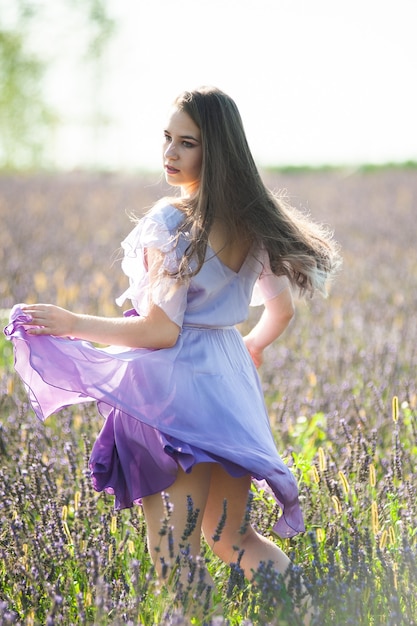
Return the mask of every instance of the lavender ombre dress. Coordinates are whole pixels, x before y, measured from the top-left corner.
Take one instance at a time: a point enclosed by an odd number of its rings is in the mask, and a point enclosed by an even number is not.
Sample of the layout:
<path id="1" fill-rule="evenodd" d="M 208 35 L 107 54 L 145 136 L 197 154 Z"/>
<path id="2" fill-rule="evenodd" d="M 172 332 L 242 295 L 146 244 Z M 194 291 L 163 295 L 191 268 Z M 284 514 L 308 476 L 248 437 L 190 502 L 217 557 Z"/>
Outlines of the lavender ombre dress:
<path id="1" fill-rule="evenodd" d="M 133 314 L 146 315 L 151 288 L 152 299 L 182 330 L 175 347 L 156 350 L 114 347 L 100 349 L 78 339 L 28 335 L 25 330 L 27 318 L 18 305 L 12 310 L 10 322 L 4 331 L 15 346 L 15 367 L 25 383 L 35 413 L 42 420 L 65 406 L 94 400 L 106 421 L 93 447 L 90 464 L 95 489 L 115 494 L 115 508 L 129 507 L 143 497 L 167 489 L 174 482 L 179 464 L 185 471 L 191 471 L 194 464 L 202 462 L 220 463 L 231 476 L 251 475 L 268 483 L 283 511 L 274 529 L 281 537 L 290 537 L 304 530 L 295 478 L 277 453 L 257 373 L 239 332 L 234 326 L 247 318 L 249 301 L 258 299 L 257 304 L 275 296 L 288 287 L 287 279 L 272 274 L 266 254 L 251 252 L 238 272 L 232 271 L 208 248 L 205 262 L 199 273 L 186 284 L 180 284 L 163 272 L 150 289 L 145 249 L 157 249 L 161 254 L 164 269 L 175 270 L 189 242 L 187 233 L 180 230 L 184 214 L 171 205 L 158 203 L 136 226 L 122 244 L 125 252 L 122 267 L 131 282 L 129 288 L 118 300 L 119 305 L 129 298 L 134 306 Z"/>

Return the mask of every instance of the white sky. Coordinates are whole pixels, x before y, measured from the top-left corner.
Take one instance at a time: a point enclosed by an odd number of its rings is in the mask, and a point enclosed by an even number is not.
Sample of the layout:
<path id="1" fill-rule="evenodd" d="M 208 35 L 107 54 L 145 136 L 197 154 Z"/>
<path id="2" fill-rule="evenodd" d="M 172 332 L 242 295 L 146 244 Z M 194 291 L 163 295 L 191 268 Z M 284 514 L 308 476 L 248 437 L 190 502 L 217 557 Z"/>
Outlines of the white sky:
<path id="1" fill-rule="evenodd" d="M 51 100 L 68 123 L 56 135 L 54 155 L 58 165 L 74 167 L 95 159 L 102 165 L 115 168 L 158 168 L 165 116 L 172 99 L 184 89 L 204 84 L 216 85 L 231 95 L 238 104 L 255 158 L 259 165 L 383 162 L 417 159 L 417 0 L 192 0 L 109 0 L 107 4 L 120 25 L 109 50 L 100 94 L 102 111 L 112 120 L 106 132 L 94 142 L 86 121 L 91 112 L 95 85 L 66 50 L 71 39 L 77 35 L 76 24 L 66 24 L 54 35 L 40 32 L 38 44 L 53 53 L 60 50 L 48 87 Z M 53 0 L 43 0 L 43 4 L 52 10 Z"/>

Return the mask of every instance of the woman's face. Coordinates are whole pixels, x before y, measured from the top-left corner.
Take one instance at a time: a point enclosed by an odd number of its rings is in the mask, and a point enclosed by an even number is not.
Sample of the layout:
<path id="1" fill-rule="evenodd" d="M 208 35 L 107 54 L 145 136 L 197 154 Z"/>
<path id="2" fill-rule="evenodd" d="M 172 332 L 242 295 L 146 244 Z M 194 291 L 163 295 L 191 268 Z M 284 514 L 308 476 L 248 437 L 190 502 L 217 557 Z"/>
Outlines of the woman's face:
<path id="1" fill-rule="evenodd" d="M 171 185 L 181 187 L 183 196 L 189 196 L 196 192 L 199 186 L 202 161 L 202 153 L 201 134 L 199 129 L 187 113 L 176 108 L 173 109 L 169 118 L 168 123 L 164 131 L 165 139 L 163 146 L 163 160 L 166 180 Z"/>

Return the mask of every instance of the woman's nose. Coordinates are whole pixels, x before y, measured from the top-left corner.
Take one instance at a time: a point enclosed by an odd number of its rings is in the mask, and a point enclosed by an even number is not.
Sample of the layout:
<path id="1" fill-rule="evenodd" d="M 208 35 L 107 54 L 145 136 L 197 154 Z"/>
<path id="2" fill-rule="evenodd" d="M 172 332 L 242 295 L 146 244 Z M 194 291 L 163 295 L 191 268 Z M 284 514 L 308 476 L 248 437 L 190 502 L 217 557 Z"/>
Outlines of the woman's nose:
<path id="1" fill-rule="evenodd" d="M 167 157 L 172 158 L 176 158 L 177 156 L 176 149 L 173 142 L 170 142 L 166 148 L 164 154 Z"/>

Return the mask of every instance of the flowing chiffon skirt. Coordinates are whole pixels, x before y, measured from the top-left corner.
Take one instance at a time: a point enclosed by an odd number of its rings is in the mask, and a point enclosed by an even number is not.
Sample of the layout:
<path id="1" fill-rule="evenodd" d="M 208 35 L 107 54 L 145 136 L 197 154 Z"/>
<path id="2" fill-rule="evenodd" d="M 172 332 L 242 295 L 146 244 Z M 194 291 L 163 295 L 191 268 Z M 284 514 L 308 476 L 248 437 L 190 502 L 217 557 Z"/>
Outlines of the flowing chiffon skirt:
<path id="1" fill-rule="evenodd" d="M 304 530 L 296 480 L 277 452 L 271 430 L 258 375 L 240 334 L 235 328 L 208 328 L 185 326 L 174 348 L 154 350 L 111 347 L 100 350 L 87 342 L 75 339 L 29 335 L 25 329 L 26 316 L 17 305 L 13 310 L 5 334 L 14 344 L 16 369 L 25 384 L 34 411 L 41 420 L 69 405 L 95 401 L 105 421 L 93 448 L 90 461 L 93 484 L 98 491 L 105 490 L 114 494 L 116 508 L 128 508 L 145 496 L 167 489 L 175 481 L 178 465 L 189 472 L 196 463 L 207 462 L 220 463 L 231 476 L 242 476 L 249 473 L 253 478 L 267 482 L 283 512 L 273 530 L 282 537 L 290 537 Z"/>

